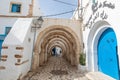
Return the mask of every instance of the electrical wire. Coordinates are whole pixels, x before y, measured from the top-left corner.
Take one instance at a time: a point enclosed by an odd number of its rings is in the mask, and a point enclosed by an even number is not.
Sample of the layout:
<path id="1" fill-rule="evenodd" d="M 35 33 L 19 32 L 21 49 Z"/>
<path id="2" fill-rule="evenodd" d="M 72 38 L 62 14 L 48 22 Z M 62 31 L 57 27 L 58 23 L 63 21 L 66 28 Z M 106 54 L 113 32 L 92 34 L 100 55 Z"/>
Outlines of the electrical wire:
<path id="1" fill-rule="evenodd" d="M 70 13 L 74 13 L 72 12 L 78 11 L 78 9 L 77 9 L 73 10 L 60 13 L 47 15 L 41 17 L 47 17 L 58 16 Z M 55 1 L 69 5 L 74 6 L 78 6 L 73 4 L 68 3 L 58 0 L 52 0 Z M 79 9 L 79 11 L 80 10 L 82 9 Z"/>
<path id="2" fill-rule="evenodd" d="M 61 3 L 72 6 L 77 6 L 77 5 L 65 2 L 58 0 L 52 0 L 60 3 Z"/>
<path id="3" fill-rule="evenodd" d="M 74 12 L 76 10 L 72 10 L 70 11 L 63 12 L 61 13 L 53 14 L 42 16 L 43 17 L 47 17 L 58 16 L 70 13 Z M 73 6 L 77 6 L 77 5 L 65 2 L 58 0 L 52 0 L 58 2 L 59 2 L 64 4 Z"/>
<path id="4" fill-rule="evenodd" d="M 48 15 L 42 16 L 43 17 L 47 17 L 58 16 L 70 13 L 74 12 L 76 10 L 70 10 L 72 11 L 68 11 L 60 13 Z"/>

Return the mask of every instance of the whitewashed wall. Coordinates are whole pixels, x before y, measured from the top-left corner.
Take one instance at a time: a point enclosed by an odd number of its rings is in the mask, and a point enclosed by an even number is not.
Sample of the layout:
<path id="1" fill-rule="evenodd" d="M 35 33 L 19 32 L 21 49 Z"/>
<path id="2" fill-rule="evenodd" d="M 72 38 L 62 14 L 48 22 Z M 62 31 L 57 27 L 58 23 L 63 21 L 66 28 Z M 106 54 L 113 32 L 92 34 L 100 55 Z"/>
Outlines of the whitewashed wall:
<path id="1" fill-rule="evenodd" d="M 16 21 L 18 19 L 16 18 L 10 18 L 4 17 L 6 18 L 0 17 L 0 34 L 4 34 L 5 32 L 5 27 L 12 27 Z"/>
<path id="2" fill-rule="evenodd" d="M 7 16 L 27 16 L 29 11 L 29 5 L 32 4 L 32 0 L 18 0 L 20 1 L 12 0 L 2 0 L 0 3 L 0 16 L 2 15 Z M 12 27 L 18 18 L 19 17 L 0 17 L 0 30 L 0 34 L 4 34 L 5 30 L 5 27 Z M 11 8 L 10 4 L 11 2 L 20 3 L 22 4 L 22 10 L 21 11 L 23 12 L 19 13 L 11 13 L 10 10 L 10 6 Z M 39 0 L 34 0 L 33 4 L 34 2 L 33 7 L 33 16 L 41 16 L 42 15 L 40 9 Z"/>
<path id="3" fill-rule="evenodd" d="M 31 0 L 18 0 L 20 1 L 16 0 L 2 0 L 0 3 L 0 15 L 9 15 L 14 16 L 12 15 L 16 16 L 14 15 L 19 16 L 24 16 L 28 15 L 29 8 L 29 4 L 31 4 Z M 23 12 L 19 13 L 11 13 L 10 10 L 10 6 L 11 8 L 10 3 L 12 2 L 18 3 L 22 4 L 22 8 L 21 11 Z"/>
<path id="4" fill-rule="evenodd" d="M 87 4 L 83 5 L 84 10 L 83 19 L 83 29 L 85 28 L 85 30 L 83 30 L 83 36 L 83 40 L 85 44 L 85 50 L 87 57 L 87 63 L 86 61 L 88 69 L 88 70 L 93 71 L 98 71 L 97 60 L 97 48 L 94 47 L 97 43 L 98 40 L 97 40 L 105 29 L 107 28 L 111 28 L 113 29 L 115 33 L 117 38 L 118 47 L 118 51 L 119 63 L 120 61 L 120 34 L 119 36 L 120 32 L 120 17 L 119 19 L 120 15 L 120 1 L 118 0 L 95 0 L 96 2 L 95 1 L 96 5 L 95 3 L 96 6 L 92 7 L 93 5 L 92 0 L 88 1 L 89 3 L 88 5 L 86 0 L 82 0 L 84 1 L 82 2 Z M 77 19 L 77 14 L 73 16 L 73 19 Z M 85 6 L 86 5 L 88 6 Z"/>
<path id="5" fill-rule="evenodd" d="M 29 5 L 32 4 L 32 0 L 1 0 L 0 5 L 0 15 L 13 16 L 27 16 L 29 12 Z M 11 13 L 10 9 L 11 11 L 11 5 L 10 4 L 11 2 L 15 3 L 19 3 L 22 4 L 21 13 Z M 34 2 L 33 6 L 34 4 L 33 9 L 33 16 L 40 16 L 41 14 L 39 3 L 39 0 L 34 0 Z"/>
<path id="6" fill-rule="evenodd" d="M 120 57 L 120 46 L 119 48 L 120 44 L 120 37 L 119 39 L 120 35 L 119 36 L 120 32 L 120 26 L 119 28 L 120 19 L 118 18 L 120 15 L 119 16 L 120 10 L 119 12 L 120 7 L 119 3 L 120 4 L 119 0 L 98 0 L 98 5 L 96 0 L 96 6 L 92 8 L 92 4 L 93 6 L 92 2 L 91 2 L 86 10 L 86 12 L 84 18 L 85 18 L 84 21 L 83 26 L 85 26 L 86 27 L 84 33 L 84 39 L 86 46 L 87 59 L 87 63 L 88 63 L 87 65 L 89 70 L 93 71 L 97 71 L 98 70 L 97 61 L 97 48 L 94 47 L 95 44 L 97 44 L 97 42 L 96 38 L 99 37 L 106 28 L 111 28 L 115 31 L 118 43 L 118 56 Z M 120 60 L 119 58 L 119 63 L 120 61 Z"/>
<path id="7" fill-rule="evenodd" d="M 33 16 L 41 16 L 42 14 L 40 8 L 40 0 L 34 0 L 33 12 Z"/>
<path id="8" fill-rule="evenodd" d="M 29 11 L 29 6 L 32 2 L 32 0 L 18 0 L 20 1 L 12 0 L 2 0 L 0 3 L 0 34 L 4 34 L 5 32 L 5 27 L 12 27 L 11 31 L 10 32 L 5 39 L 2 45 L 4 46 L 8 46 L 8 49 L 2 49 L 1 54 L 2 55 L 8 55 L 7 62 L 0 61 L 0 67 L 5 67 L 5 70 L 0 70 L 0 80 L 16 80 L 20 77 L 26 76 L 24 75 L 30 70 L 31 66 L 32 53 L 33 47 L 33 33 L 31 33 L 31 25 L 32 19 L 30 18 L 26 18 L 10 17 L 6 17 L 9 16 L 27 16 Z M 10 2 L 20 3 L 22 4 L 22 8 L 21 13 L 11 13 L 10 10 Z M 40 16 L 41 14 L 38 0 L 34 0 L 33 13 L 33 17 L 36 16 Z M 16 60 L 15 57 L 16 54 L 21 55 L 23 56 L 21 60 L 21 62 L 27 61 L 26 63 L 19 66 L 16 66 L 15 63 L 17 62 L 17 58 Z M 16 47 L 22 47 L 25 49 L 20 51 L 18 50 L 16 50 Z"/>
<path id="9" fill-rule="evenodd" d="M 33 33 L 31 33 L 31 26 L 32 18 L 21 18 L 17 20 L 15 24 L 14 24 L 12 29 L 5 39 L 3 45 L 4 46 L 8 46 L 8 49 L 2 49 L 2 51 L 1 55 L 7 55 L 8 57 L 6 62 L 1 61 L 0 64 L 0 66 L 4 66 L 5 68 L 5 70 L 0 70 L 0 80 L 16 80 L 21 77 L 24 76 L 25 76 L 26 73 L 30 70 L 31 66 L 31 61 L 33 46 Z M 17 64 L 17 58 L 15 58 L 16 53 L 18 55 L 22 55 L 22 58 L 19 59 L 21 59 L 20 63 L 24 62 L 25 60 L 26 62 L 20 65 L 15 65 L 16 62 Z M 23 49 L 19 50 L 16 49 L 16 47 L 23 47 Z"/>

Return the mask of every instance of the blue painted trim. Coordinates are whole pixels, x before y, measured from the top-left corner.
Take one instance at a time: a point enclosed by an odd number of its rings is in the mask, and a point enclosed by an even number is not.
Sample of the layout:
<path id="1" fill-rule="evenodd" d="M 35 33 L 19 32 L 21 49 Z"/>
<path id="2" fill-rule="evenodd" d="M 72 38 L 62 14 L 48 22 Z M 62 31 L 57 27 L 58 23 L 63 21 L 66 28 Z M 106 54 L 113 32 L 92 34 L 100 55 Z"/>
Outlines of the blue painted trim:
<path id="1" fill-rule="evenodd" d="M 1 53 L 2 45 L 4 41 L 5 38 L 9 32 L 11 28 L 12 27 L 5 27 L 5 29 L 4 34 L 0 34 L 0 59 L 1 57 Z"/>
<path id="2" fill-rule="evenodd" d="M 5 35 L 7 35 L 11 29 L 13 27 L 5 27 Z"/>
<path id="3" fill-rule="evenodd" d="M 9 26 L 5 27 L 4 34 L 0 34 L 0 36 L 7 36 L 7 32 L 8 34 L 7 29 L 9 29 L 9 31 L 10 31 L 12 27 L 7 27 Z"/>
<path id="4" fill-rule="evenodd" d="M 0 36 L 0 40 L 4 40 L 6 36 L 5 34 L 1 34 Z"/>
<path id="5" fill-rule="evenodd" d="M 1 34 L 0 35 L 0 57 L 1 59 L 1 54 L 2 44 L 6 36 L 7 35 Z"/>

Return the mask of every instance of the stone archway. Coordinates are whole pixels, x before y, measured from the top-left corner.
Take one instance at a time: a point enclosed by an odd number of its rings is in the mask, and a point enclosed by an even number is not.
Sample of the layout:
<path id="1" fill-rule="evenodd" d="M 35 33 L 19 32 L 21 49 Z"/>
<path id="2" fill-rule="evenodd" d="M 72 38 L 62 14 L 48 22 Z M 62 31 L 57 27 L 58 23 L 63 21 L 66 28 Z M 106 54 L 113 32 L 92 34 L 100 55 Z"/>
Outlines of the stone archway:
<path id="1" fill-rule="evenodd" d="M 49 54 L 50 56 L 50 53 L 49 53 L 54 46 L 58 46 L 62 49 L 63 53 L 63 57 L 67 59 L 70 63 L 72 65 L 78 65 L 79 63 L 80 46 L 80 42 L 78 41 L 80 41 L 78 37 L 75 32 L 68 27 L 67 26 L 55 25 L 53 26 L 49 26 L 51 27 L 46 28 L 39 33 L 36 41 L 34 53 L 33 58 L 34 56 L 33 61 L 33 69 L 35 69 L 41 65 L 43 65 L 47 60 Z"/>

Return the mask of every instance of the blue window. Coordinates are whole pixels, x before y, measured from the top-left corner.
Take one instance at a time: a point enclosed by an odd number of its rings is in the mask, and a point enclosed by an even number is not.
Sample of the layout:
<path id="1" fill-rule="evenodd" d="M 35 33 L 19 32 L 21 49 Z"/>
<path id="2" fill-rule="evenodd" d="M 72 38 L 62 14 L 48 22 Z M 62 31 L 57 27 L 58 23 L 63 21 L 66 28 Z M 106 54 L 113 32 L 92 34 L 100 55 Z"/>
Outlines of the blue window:
<path id="1" fill-rule="evenodd" d="M 5 30 L 5 35 L 6 35 L 10 32 L 11 28 L 12 27 L 6 27 Z"/>
<path id="2" fill-rule="evenodd" d="M 11 7 L 12 5 L 11 10 L 11 12 L 16 13 L 20 13 L 21 11 L 21 4 L 12 4 Z"/>

